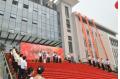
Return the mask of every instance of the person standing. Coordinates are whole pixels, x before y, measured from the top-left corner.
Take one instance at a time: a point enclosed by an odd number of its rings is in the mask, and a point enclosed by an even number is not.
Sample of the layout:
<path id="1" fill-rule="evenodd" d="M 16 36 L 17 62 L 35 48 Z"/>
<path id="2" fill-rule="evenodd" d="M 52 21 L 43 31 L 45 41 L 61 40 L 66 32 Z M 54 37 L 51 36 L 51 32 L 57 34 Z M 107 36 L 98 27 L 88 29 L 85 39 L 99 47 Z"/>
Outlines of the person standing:
<path id="1" fill-rule="evenodd" d="M 39 62 L 42 62 L 42 53 L 40 51 L 38 55 L 39 55 Z"/>
<path id="2" fill-rule="evenodd" d="M 20 57 L 18 61 L 18 71 L 19 69 L 18 75 L 18 79 L 21 79 L 21 63 L 23 60 L 23 54 L 20 54 Z"/>
<path id="3" fill-rule="evenodd" d="M 21 78 L 25 78 L 26 74 L 27 66 L 26 56 L 23 56 L 23 60 L 21 62 Z"/>
<path id="4" fill-rule="evenodd" d="M 101 59 L 97 58 L 97 65 L 99 69 L 100 67 L 100 60 Z"/>
<path id="5" fill-rule="evenodd" d="M 93 65 L 95 68 L 96 64 L 95 61 L 95 57 L 91 59 L 93 60 Z"/>
<path id="6" fill-rule="evenodd" d="M 101 58 L 101 66 L 104 71 L 105 69 L 105 68 L 104 61 L 105 63 L 104 59 Z"/>
<path id="7" fill-rule="evenodd" d="M 26 79 L 34 79 L 33 75 L 34 71 L 34 70 L 31 66 L 30 69 L 29 67 L 27 71 L 27 75 Z"/>
<path id="8" fill-rule="evenodd" d="M 89 54 L 88 59 L 88 61 L 89 65 L 93 65 L 92 64 L 91 62 L 92 58 Z"/>
<path id="9" fill-rule="evenodd" d="M 55 56 L 56 56 L 54 52 L 53 54 L 53 61 L 55 64 Z"/>
<path id="10" fill-rule="evenodd" d="M 112 71 L 110 66 L 110 62 L 109 59 L 106 59 L 106 65 L 107 69 L 109 72 Z"/>
<path id="11" fill-rule="evenodd" d="M 44 71 L 44 67 L 38 67 L 37 71 L 37 75 L 33 78 L 36 79 L 45 79 L 42 75 L 42 74 Z"/>
<path id="12" fill-rule="evenodd" d="M 58 55 L 58 62 L 61 63 L 62 62 L 61 57 L 62 56 Z"/>
<path id="13" fill-rule="evenodd" d="M 47 57 L 46 58 L 46 53 L 44 51 L 43 56 L 43 63 L 46 63 Z"/>

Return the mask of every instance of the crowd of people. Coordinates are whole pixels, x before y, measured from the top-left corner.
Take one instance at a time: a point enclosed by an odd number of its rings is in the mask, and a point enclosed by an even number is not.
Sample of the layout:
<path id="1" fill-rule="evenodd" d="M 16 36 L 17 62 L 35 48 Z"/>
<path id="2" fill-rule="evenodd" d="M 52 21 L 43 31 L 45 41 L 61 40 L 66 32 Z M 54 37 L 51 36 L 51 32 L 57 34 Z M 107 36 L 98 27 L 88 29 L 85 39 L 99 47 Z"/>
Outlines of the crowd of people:
<path id="1" fill-rule="evenodd" d="M 11 55 L 11 59 L 12 63 L 11 64 L 13 67 L 15 73 L 18 74 L 18 79 L 43 79 L 45 78 L 40 75 L 44 72 L 44 67 L 38 67 L 37 71 L 37 75 L 33 77 L 32 76 L 32 75 L 34 71 L 34 69 L 32 68 L 27 68 L 27 65 L 26 56 L 23 56 L 23 54 L 20 54 L 14 46 L 14 48 L 10 50 Z"/>
<path id="2" fill-rule="evenodd" d="M 44 72 L 44 67 L 38 67 L 37 71 L 37 75 L 33 77 L 34 69 L 32 67 L 28 68 L 27 67 L 27 63 L 26 56 L 22 56 L 24 55 L 19 53 L 21 52 L 17 52 L 19 51 L 14 47 L 14 48 L 10 50 L 12 65 L 12 66 L 14 69 L 14 70 L 18 75 L 18 79 L 43 79 L 45 78 L 40 75 Z M 95 67 L 102 68 L 104 70 L 111 71 L 110 63 L 109 59 L 105 59 L 107 60 L 100 58 L 96 58 L 89 55 L 88 58 L 88 62 L 89 64 L 94 66 Z M 62 61 L 61 56 L 56 53 L 49 54 L 46 52 L 42 52 L 42 51 L 38 53 L 39 59 L 38 58 L 39 62 L 48 63 L 49 63 L 53 61 L 55 63 L 61 63 Z M 75 63 L 74 58 L 73 54 L 68 54 L 66 58 L 67 61 L 69 61 L 69 63 L 74 63 L 74 61 Z"/>
<path id="3" fill-rule="evenodd" d="M 55 53 L 49 53 L 42 51 L 38 53 L 39 59 L 38 58 L 39 62 L 48 63 L 52 62 L 53 61 L 55 63 L 61 63 L 62 61 L 61 56 L 54 52 Z"/>
<path id="4" fill-rule="evenodd" d="M 106 70 L 110 72 L 111 71 L 112 71 L 110 66 L 110 62 L 109 59 L 104 60 L 106 59 L 92 57 L 89 55 L 88 58 L 88 62 L 89 64 L 95 66 L 93 67 L 103 68 L 101 69 Z"/>

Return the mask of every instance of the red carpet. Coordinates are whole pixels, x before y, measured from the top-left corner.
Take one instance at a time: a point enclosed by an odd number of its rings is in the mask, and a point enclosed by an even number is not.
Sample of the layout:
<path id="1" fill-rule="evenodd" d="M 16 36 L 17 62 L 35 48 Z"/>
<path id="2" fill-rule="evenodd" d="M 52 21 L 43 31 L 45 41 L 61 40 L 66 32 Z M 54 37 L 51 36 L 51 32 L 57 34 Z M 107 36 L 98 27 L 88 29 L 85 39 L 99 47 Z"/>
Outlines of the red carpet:
<path id="1" fill-rule="evenodd" d="M 57 63 L 58 64 L 54 63 L 45 64 L 37 63 L 32 63 L 32 62 L 30 63 L 29 61 L 28 66 L 30 67 L 34 67 L 34 69 L 37 69 L 38 66 L 44 66 L 45 68 L 45 73 L 44 71 L 43 76 L 47 79 L 117 79 L 117 74 L 112 72 L 102 71 L 104 70 L 100 69 L 90 66 L 87 64 L 78 64 L 62 63 L 63 64 Z"/>

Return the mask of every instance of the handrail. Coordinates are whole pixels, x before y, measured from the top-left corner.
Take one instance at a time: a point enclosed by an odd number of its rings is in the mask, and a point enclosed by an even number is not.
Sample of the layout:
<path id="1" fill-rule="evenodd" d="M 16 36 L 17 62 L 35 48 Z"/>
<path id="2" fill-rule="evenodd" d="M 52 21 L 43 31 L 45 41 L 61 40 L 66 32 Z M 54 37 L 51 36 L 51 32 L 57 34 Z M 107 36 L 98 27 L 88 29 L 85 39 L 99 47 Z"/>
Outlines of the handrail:
<path id="1" fill-rule="evenodd" d="M 10 79 L 13 79 L 13 77 L 10 71 L 10 69 L 8 65 L 8 63 L 5 56 L 3 52 L 1 52 L 5 60 L 6 66 L 7 67 Z"/>

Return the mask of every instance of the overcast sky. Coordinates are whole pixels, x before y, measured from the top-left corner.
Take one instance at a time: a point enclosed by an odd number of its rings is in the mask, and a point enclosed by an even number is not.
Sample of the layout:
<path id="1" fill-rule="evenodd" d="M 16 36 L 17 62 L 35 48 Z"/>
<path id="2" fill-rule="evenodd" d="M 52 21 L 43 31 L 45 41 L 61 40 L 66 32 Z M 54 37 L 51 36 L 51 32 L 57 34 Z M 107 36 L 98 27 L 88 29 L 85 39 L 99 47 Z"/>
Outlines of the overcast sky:
<path id="1" fill-rule="evenodd" d="M 80 2 L 76 5 L 73 7 L 73 11 L 79 11 L 82 15 L 86 15 L 88 18 L 93 19 L 98 23 L 116 32 L 118 32 L 117 28 L 118 30 L 118 17 L 117 13 L 118 13 L 114 6 L 114 5 L 117 0 L 80 0 Z"/>

